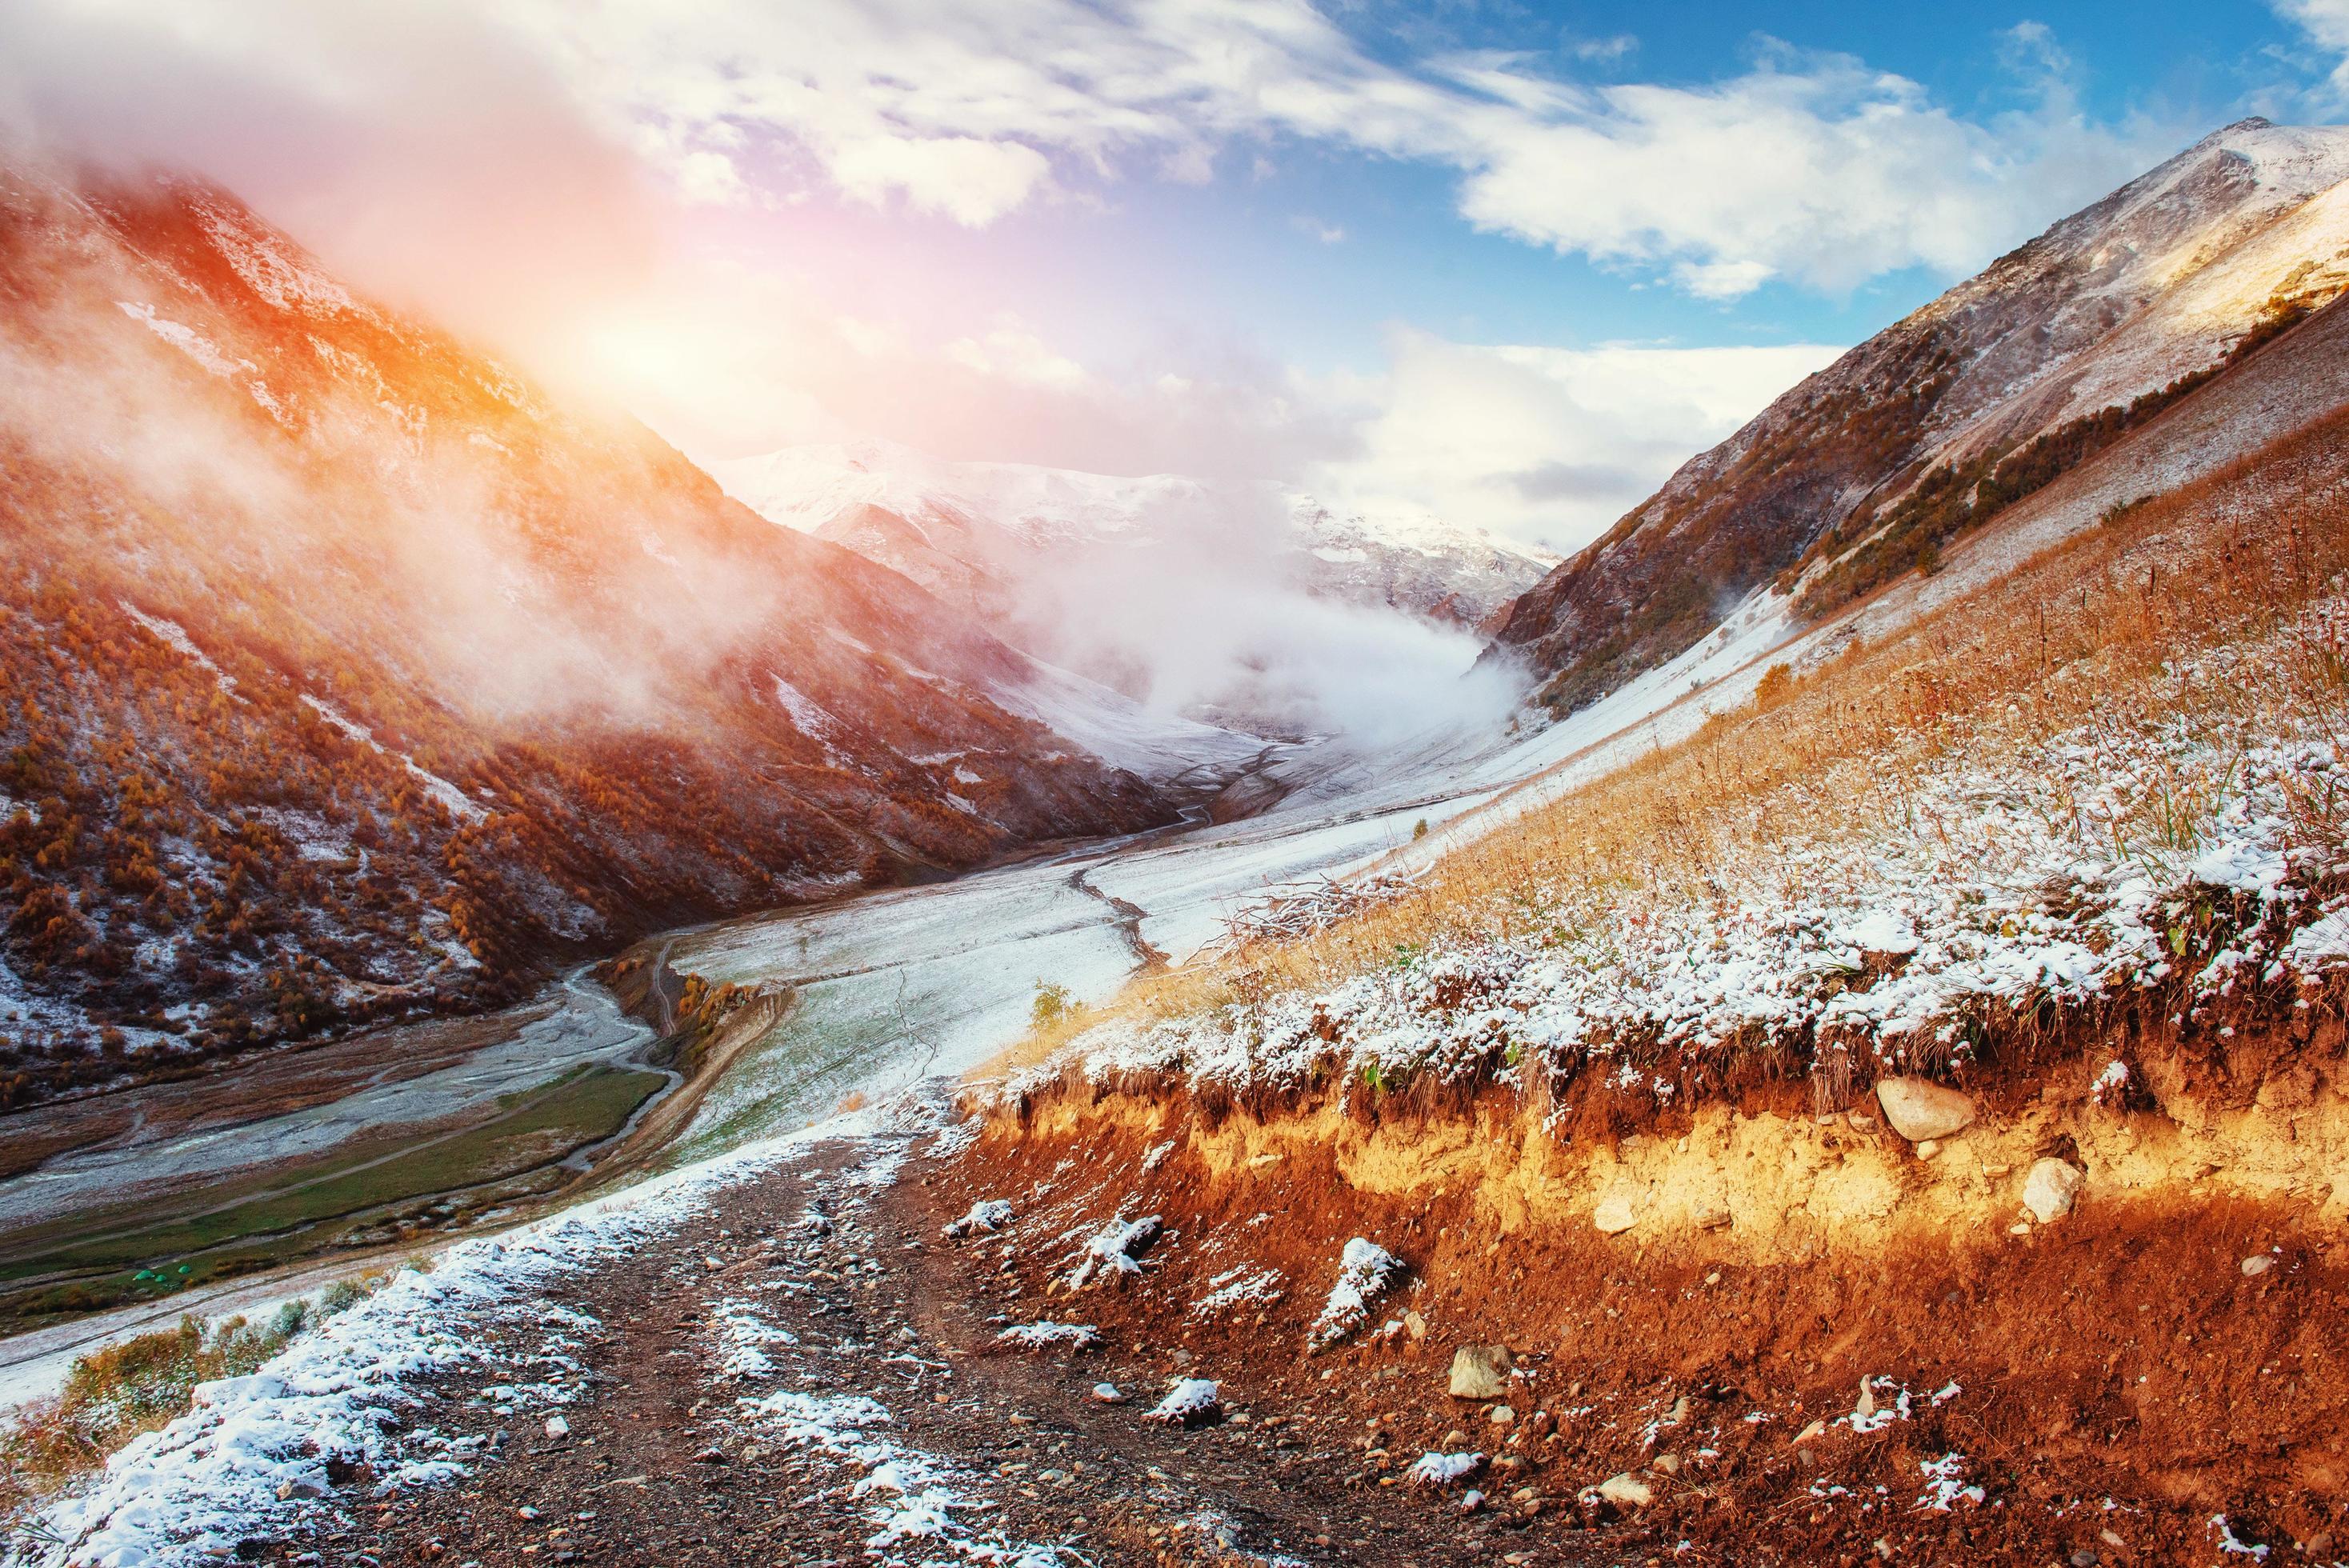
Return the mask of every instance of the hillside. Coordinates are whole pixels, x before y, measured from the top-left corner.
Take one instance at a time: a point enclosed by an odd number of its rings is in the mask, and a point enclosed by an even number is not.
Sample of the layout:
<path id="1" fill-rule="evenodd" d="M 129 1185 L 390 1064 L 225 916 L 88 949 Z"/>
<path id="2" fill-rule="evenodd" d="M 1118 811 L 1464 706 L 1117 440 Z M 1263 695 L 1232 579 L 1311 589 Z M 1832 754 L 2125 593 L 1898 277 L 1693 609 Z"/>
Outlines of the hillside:
<path id="1" fill-rule="evenodd" d="M 562 957 L 595 954 L 654 928 L 982 861 L 1019 844 L 1168 821 L 1181 800 L 1163 780 L 1182 769 L 1254 754 L 1240 737 L 1149 719 L 1115 695 L 1039 665 L 901 577 L 823 542 L 769 526 L 633 421 L 564 407 L 513 372 L 432 328 L 357 297 L 226 193 L 184 180 L 68 180 L 24 163 L 0 178 L 0 1105 L 145 1066 L 313 1037 L 358 1022 L 511 998 Z"/>
<path id="2" fill-rule="evenodd" d="M 1685 464 L 1660 491 L 1517 601 L 1487 656 L 1523 660 L 1544 683 L 1539 698 L 1555 712 L 1574 709 L 1688 648 L 1742 603 L 1767 592 L 1789 596 L 1798 617 L 1823 616 L 1913 569 L 1933 570 L 1942 551 L 2006 507 L 2205 385 L 2349 285 L 2349 128 L 2290 129 L 2252 119 L 2227 127 L 2009 254 L 1792 389 L 1727 441 Z"/>

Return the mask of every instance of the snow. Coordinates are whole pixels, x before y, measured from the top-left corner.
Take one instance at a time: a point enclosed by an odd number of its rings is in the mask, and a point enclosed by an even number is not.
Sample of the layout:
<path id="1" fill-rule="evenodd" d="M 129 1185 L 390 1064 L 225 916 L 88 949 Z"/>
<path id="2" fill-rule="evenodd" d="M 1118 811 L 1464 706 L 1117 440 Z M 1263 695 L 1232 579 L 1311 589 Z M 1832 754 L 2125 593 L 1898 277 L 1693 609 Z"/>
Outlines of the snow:
<path id="1" fill-rule="evenodd" d="M 1278 1269 L 1242 1265 L 1212 1277 L 1209 1282 L 1210 1291 L 1192 1305 L 1189 1315 L 1203 1319 L 1212 1318 L 1245 1305 L 1268 1305 L 1283 1298 L 1285 1276 Z"/>
<path id="2" fill-rule="evenodd" d="M 1927 1486 L 1917 1501 L 1917 1509 L 1948 1513 L 1961 1501 L 1978 1505 L 1986 1499 L 1983 1488 L 1965 1481 L 1969 1461 L 1963 1453 L 1949 1452 L 1938 1459 L 1920 1461 L 1920 1468 Z"/>
<path id="3" fill-rule="evenodd" d="M 1418 1486 L 1440 1488 L 1452 1486 L 1479 1472 L 1485 1465 L 1486 1456 L 1481 1452 L 1447 1453 L 1427 1450 L 1412 1467 L 1408 1474 L 1412 1483 Z"/>
<path id="4" fill-rule="evenodd" d="M 1015 1326 L 1000 1330 L 994 1339 L 998 1346 L 1019 1349 L 1041 1349 L 1062 1346 L 1073 1350 L 1090 1349 L 1100 1343 L 1100 1335 L 1093 1326 L 1071 1324 L 1043 1320 L 1033 1323 Z"/>
<path id="5" fill-rule="evenodd" d="M 254 1375 L 200 1385 L 191 1411 L 114 1454 L 94 1481 L 49 1504 L 38 1520 L 47 1542 L 24 1560 L 39 1567 L 171 1568 L 216 1561 L 248 1535 L 285 1535 L 333 1505 L 328 1460 L 365 1464 L 388 1478 L 387 1488 L 440 1483 L 470 1469 L 471 1457 L 424 1426 L 403 1437 L 398 1416 L 418 1404 L 409 1383 L 479 1360 L 480 1326 L 501 1314 L 551 1322 L 556 1333 L 585 1321 L 573 1313 L 548 1313 L 542 1300 L 556 1283 L 632 1253 L 647 1241 L 681 1222 L 719 1190 L 774 1166 L 814 1137 L 850 1135 L 872 1124 L 847 1120 L 647 1181 L 506 1234 L 460 1241 L 440 1254 L 429 1273 L 407 1269 L 370 1297 L 299 1338 Z"/>
<path id="6" fill-rule="evenodd" d="M 117 301 L 117 305 L 123 313 L 146 325 L 158 336 L 183 353 L 212 377 L 226 378 L 242 372 L 257 373 L 258 367 L 250 361 L 227 357 L 212 341 L 191 328 L 159 315 L 153 305 L 142 302 Z"/>
<path id="7" fill-rule="evenodd" d="M 1365 1238 L 1351 1238 L 1342 1250 L 1338 1278 L 1323 1308 L 1309 1330 L 1308 1350 L 1321 1351 L 1347 1338 L 1366 1320 L 1371 1306 L 1388 1291 L 1404 1271 L 1403 1261 Z"/>
<path id="8" fill-rule="evenodd" d="M 998 1199 L 976 1200 L 967 1213 L 959 1219 L 942 1227 L 942 1233 L 950 1238 L 957 1238 L 979 1233 L 990 1233 L 1002 1229 L 1012 1222 L 1014 1211 L 1009 1200 Z"/>
<path id="9" fill-rule="evenodd" d="M 986 695 L 1009 712 L 1034 720 L 1106 763 L 1151 779 L 1164 779 L 1217 767 L 1231 768 L 1255 758 L 1266 746 L 1255 737 L 1150 710 L 1110 687 L 1024 655 L 1026 673 L 1022 680 L 992 682 Z"/>
<path id="10" fill-rule="evenodd" d="M 488 811 L 449 779 L 420 766 L 406 752 L 396 754 L 404 769 L 422 786 L 427 794 L 460 822 L 477 823 L 487 820 Z M 389 754 L 367 727 L 354 721 L 329 704 L 311 695 L 302 694 L 299 700 L 349 739 L 381 754 Z"/>
<path id="11" fill-rule="evenodd" d="M 1154 1422 L 1179 1425 L 1216 1414 L 1221 1408 L 1218 1383 L 1211 1378 L 1183 1378 L 1175 1381 L 1161 1401 L 1141 1418 Z"/>
<path id="12" fill-rule="evenodd" d="M 1063 1559 L 1050 1548 L 1007 1540 L 1000 1532 L 983 1531 L 965 1518 L 986 1506 L 975 1498 L 976 1480 L 959 1468 L 894 1440 L 876 1429 L 892 1424 L 888 1410 L 867 1396 L 779 1391 L 761 1398 L 744 1398 L 737 1408 L 745 1418 L 788 1441 L 862 1470 L 849 1494 L 864 1502 L 875 1532 L 865 1542 L 868 1553 L 885 1563 L 906 1562 L 901 1553 L 910 1551 L 920 1563 L 965 1562 L 1001 1568 L 1059 1568 Z"/>
<path id="13" fill-rule="evenodd" d="M 2349 846 L 2295 840 L 2293 800 L 2323 796 L 2348 739 L 2318 715 L 2276 710 L 2193 722 L 2115 712 L 2043 738 L 1992 730 L 1997 717 L 1953 723 L 1949 748 L 1914 764 L 1860 758 L 1835 789 L 1846 798 L 1900 802 L 1855 832 L 1794 836 L 1758 858 L 1720 864 L 1705 895 L 1568 885 L 1530 892 L 1507 930 L 1444 938 L 1424 954 L 1316 987 L 1183 1017 L 1105 1019 L 1005 1088 L 1019 1093 L 1066 1070 L 1100 1083 L 1157 1072 L 1228 1089 L 1386 1082 L 1420 1071 L 1448 1080 L 1481 1073 L 1527 1087 L 1541 1075 L 1604 1071 L 1618 1087 L 1667 1099 L 1716 1052 L 1775 1041 L 1805 1051 L 1839 1045 L 1878 1072 L 1929 1070 L 1967 1057 L 1969 1020 L 2053 1004 L 2079 1006 L 2170 981 L 2176 923 L 2219 895 L 2240 912 L 2219 950 L 2184 980 L 2189 1008 L 2339 953 L 2349 926 L 2315 892 Z M 2262 668 L 2306 628 L 2288 625 L 2259 640 L 2204 655 L 2179 680 L 2258 689 Z M 2124 829 L 2180 791 L 2200 802 L 2188 850 L 2133 840 Z M 1901 957 L 1888 973 L 1868 969 L 1868 953 Z"/>

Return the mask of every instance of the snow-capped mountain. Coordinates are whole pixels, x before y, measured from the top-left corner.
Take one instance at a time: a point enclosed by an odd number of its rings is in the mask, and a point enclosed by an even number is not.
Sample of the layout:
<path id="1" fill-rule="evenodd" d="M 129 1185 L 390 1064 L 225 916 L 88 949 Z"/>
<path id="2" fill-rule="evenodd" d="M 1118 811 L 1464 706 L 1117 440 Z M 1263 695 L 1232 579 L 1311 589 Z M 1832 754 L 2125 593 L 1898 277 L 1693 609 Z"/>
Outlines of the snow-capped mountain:
<path id="1" fill-rule="evenodd" d="M 1731 438 L 1686 464 L 1652 497 L 1516 602 L 1488 656 L 1530 666 L 1553 710 L 1575 708 L 1694 645 L 1731 609 L 1774 583 L 1811 616 L 1838 609 L 1919 564 L 1930 569 L 1941 547 L 2205 385 L 2349 288 L 2349 127 L 2282 128 L 2254 118 L 2228 126 L 2010 253 L 1785 394 Z"/>
<path id="2" fill-rule="evenodd" d="M 1099 551 L 1185 551 L 1198 539 L 1241 550 L 1240 562 L 1271 565 L 1298 587 L 1345 603 L 1399 611 L 1446 625 L 1477 626 L 1557 563 L 1557 556 L 1430 513 L 1334 508 L 1308 494 L 1274 483 L 1223 485 L 1175 474 L 1125 478 L 1017 463 L 942 461 L 893 442 L 864 442 L 789 448 L 757 457 L 704 464 L 730 493 L 771 521 L 841 543 L 1018 628 L 1022 581 Z"/>
<path id="3" fill-rule="evenodd" d="M 1001 643 L 969 614 L 844 549 L 761 521 L 638 424 L 580 412 L 432 327 L 360 299 L 230 195 L 191 181 L 112 182 L 0 161 L 0 1106 L 161 1056 L 306 1037 L 357 1020 L 508 998 L 561 955 L 605 951 L 652 927 L 805 898 L 926 869 L 968 866 L 1026 841 L 1166 822 L 1215 771 L 1175 773 L 1255 755 L 1256 741 L 1159 717 Z"/>

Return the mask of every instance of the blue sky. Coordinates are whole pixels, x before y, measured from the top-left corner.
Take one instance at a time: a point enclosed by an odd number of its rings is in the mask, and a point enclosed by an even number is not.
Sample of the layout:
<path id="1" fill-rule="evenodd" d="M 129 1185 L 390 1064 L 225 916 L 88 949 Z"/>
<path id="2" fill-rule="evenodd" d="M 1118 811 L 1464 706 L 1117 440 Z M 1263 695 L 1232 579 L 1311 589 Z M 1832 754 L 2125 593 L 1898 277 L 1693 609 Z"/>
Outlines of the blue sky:
<path id="1" fill-rule="evenodd" d="M 238 191 L 363 284 L 503 346 L 551 378 L 617 399 L 696 453 L 728 457 L 797 442 L 883 438 L 954 458 L 1284 480 L 1367 506 L 1439 511 L 1565 550 L 1592 536 L 1686 456 L 1720 438 L 1783 387 L 2038 230 L 2230 119 L 2338 119 L 2349 99 L 2349 0 L 2091 5 L 1345 4 L 1336 0 L 25 0 L 0 17 L 0 128 L 87 156 L 187 163 Z M 1601 475 L 1570 494 L 1556 474 Z"/>

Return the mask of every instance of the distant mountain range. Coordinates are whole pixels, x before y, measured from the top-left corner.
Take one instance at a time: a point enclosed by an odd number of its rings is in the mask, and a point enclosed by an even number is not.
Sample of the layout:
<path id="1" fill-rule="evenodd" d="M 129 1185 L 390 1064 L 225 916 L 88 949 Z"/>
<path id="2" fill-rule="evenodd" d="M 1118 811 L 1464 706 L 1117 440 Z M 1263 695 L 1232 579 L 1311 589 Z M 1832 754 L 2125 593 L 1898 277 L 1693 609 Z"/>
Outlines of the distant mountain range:
<path id="1" fill-rule="evenodd" d="M 1573 710 L 1687 649 L 1733 614 L 1764 602 L 1806 620 L 1830 614 L 1921 569 L 2015 502 L 2230 373 L 2349 288 L 2349 128 L 2292 129 L 2253 118 L 2225 128 L 2009 254 L 1795 387 L 1725 442 L 1688 462 L 1655 494 L 1514 603 L 1487 656 L 1525 665 L 1539 682 L 1537 697 L 1556 713 Z M 2223 440 L 2255 441 L 2262 426 L 2239 420 Z"/>
<path id="2" fill-rule="evenodd" d="M 731 494 L 774 522 L 847 547 L 970 609 L 1011 640 L 1050 658 L 1071 656 L 1061 637 L 1073 603 L 1140 591 L 1159 562 L 1185 569 L 1212 558 L 1216 573 L 1269 580 L 1331 602 L 1468 630 L 1493 630 L 1512 599 L 1557 564 L 1555 554 L 1424 512 L 1338 509 L 1291 488 L 1272 483 L 1221 484 L 1172 474 L 1123 478 L 1022 464 L 942 461 L 898 445 L 871 442 L 802 447 L 705 466 Z M 1112 647 L 1084 674 L 1116 682 L 1136 651 Z"/>
<path id="3" fill-rule="evenodd" d="M 439 330 L 362 299 L 225 192 L 181 179 L 116 182 L 0 162 L 0 1105 L 150 1065 L 515 995 L 565 956 L 603 953 L 651 928 L 980 862 L 1021 843 L 1159 824 L 1259 748 L 1253 739 L 1165 718 L 1001 643 L 970 612 L 843 548 L 760 520 L 643 427 L 580 412 Z"/>

